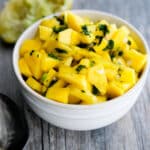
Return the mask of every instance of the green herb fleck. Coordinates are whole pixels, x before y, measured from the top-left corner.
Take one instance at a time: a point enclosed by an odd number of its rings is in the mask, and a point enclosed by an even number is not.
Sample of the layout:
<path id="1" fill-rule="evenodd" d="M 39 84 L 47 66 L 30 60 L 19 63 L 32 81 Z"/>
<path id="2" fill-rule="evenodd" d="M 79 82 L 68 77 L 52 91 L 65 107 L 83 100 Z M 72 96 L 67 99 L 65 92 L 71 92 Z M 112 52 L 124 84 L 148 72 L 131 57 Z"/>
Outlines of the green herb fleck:
<path id="1" fill-rule="evenodd" d="M 83 90 L 80 91 L 83 93 L 85 93 L 85 91 Z"/>
<path id="2" fill-rule="evenodd" d="M 116 55 L 115 51 L 111 51 L 113 50 L 109 51 L 109 54 L 112 61 Z"/>
<path id="3" fill-rule="evenodd" d="M 99 95 L 100 93 L 100 92 L 93 84 L 92 89 L 92 93 L 95 95 Z"/>
<path id="4" fill-rule="evenodd" d="M 56 33 L 58 33 L 68 28 L 67 27 L 66 25 L 62 25 L 64 26 L 56 27 L 57 26 L 53 27 L 53 31 Z"/>
<path id="5" fill-rule="evenodd" d="M 128 45 L 131 45 L 131 41 L 129 39 L 127 42 Z"/>
<path id="6" fill-rule="evenodd" d="M 79 43 L 77 46 L 81 48 L 87 48 L 88 46 L 88 44 L 83 43 Z"/>
<path id="7" fill-rule="evenodd" d="M 48 56 L 52 58 L 56 59 L 60 60 L 59 59 L 56 55 L 52 53 L 48 53 Z"/>
<path id="8" fill-rule="evenodd" d="M 89 33 L 88 28 L 86 25 L 83 25 L 82 28 L 82 33 L 86 35 L 90 35 L 90 31 Z"/>
<path id="9" fill-rule="evenodd" d="M 109 33 L 109 31 L 107 25 L 103 24 L 100 24 L 99 26 L 99 30 L 101 30 L 103 32 L 104 36 L 108 33 Z"/>
<path id="10" fill-rule="evenodd" d="M 31 57 L 32 55 L 33 54 L 35 50 L 31 50 L 30 55 Z"/>
<path id="11" fill-rule="evenodd" d="M 58 81 L 56 80 L 52 80 L 49 85 L 49 87 L 51 87 Z"/>
<path id="12" fill-rule="evenodd" d="M 60 24 L 60 25 L 64 25 L 64 16 L 54 16 L 56 19 Z"/>
<path id="13" fill-rule="evenodd" d="M 91 60 L 93 61 L 90 61 L 90 67 L 93 67 L 95 65 L 95 61 Z"/>
<path id="14" fill-rule="evenodd" d="M 103 36 L 98 36 L 98 35 L 95 37 L 98 41 L 97 45 L 98 43 L 98 45 L 102 42 Z"/>
<path id="15" fill-rule="evenodd" d="M 58 48 L 55 48 L 55 50 L 59 53 L 65 53 L 63 54 L 68 53 L 66 50 Z"/>
<path id="16" fill-rule="evenodd" d="M 114 41 L 113 40 L 109 40 L 107 46 L 103 49 L 104 51 L 107 50 L 112 50 L 114 46 Z"/>
<path id="17" fill-rule="evenodd" d="M 76 69 L 76 70 L 78 73 L 83 69 L 87 67 L 84 65 L 79 65 Z"/>
<path id="18" fill-rule="evenodd" d="M 47 77 L 47 73 L 44 73 L 41 78 L 41 82 L 44 82 Z"/>
<path id="19" fill-rule="evenodd" d="M 120 50 L 118 53 L 118 56 L 122 56 L 123 55 L 123 51 Z"/>
<path id="20" fill-rule="evenodd" d="M 118 70 L 118 75 L 121 76 L 123 70 L 120 68 Z"/>

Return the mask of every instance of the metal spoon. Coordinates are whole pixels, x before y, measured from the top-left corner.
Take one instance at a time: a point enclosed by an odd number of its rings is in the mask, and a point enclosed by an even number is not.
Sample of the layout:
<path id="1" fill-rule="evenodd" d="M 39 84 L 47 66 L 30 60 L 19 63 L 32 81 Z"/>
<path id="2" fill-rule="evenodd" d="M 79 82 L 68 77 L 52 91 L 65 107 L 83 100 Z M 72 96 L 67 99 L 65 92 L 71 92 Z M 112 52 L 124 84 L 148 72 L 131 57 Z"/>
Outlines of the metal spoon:
<path id="1" fill-rule="evenodd" d="M 12 100 L 8 97 L 7 96 L 0 93 L 0 150 L 22 150 L 24 146 L 25 145 L 28 138 L 29 132 L 28 125 L 27 127 L 27 122 L 25 118 L 24 114 Z"/>

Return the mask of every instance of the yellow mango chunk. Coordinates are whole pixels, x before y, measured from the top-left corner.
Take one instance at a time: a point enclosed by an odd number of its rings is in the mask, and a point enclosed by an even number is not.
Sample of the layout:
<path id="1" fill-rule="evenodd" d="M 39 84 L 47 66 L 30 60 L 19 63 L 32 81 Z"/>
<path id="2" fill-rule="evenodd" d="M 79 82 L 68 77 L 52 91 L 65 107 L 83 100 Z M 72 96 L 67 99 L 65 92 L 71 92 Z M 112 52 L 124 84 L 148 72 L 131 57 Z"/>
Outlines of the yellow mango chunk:
<path id="1" fill-rule="evenodd" d="M 63 66 L 64 65 L 67 66 L 71 66 L 72 60 L 73 62 L 73 57 L 69 57 L 65 59 L 62 61 Z"/>
<path id="2" fill-rule="evenodd" d="M 84 89 L 88 88 L 87 87 L 87 81 L 85 75 L 79 74 L 77 74 L 73 68 L 66 66 L 60 66 L 58 74 L 58 77 L 62 79 L 71 84 L 73 84 L 79 88 Z"/>
<path id="3" fill-rule="evenodd" d="M 20 55 L 22 56 L 27 52 L 31 51 L 32 50 L 39 50 L 41 47 L 41 42 L 37 40 L 33 40 L 35 39 L 31 40 L 25 40 L 21 46 L 20 51 Z"/>
<path id="4" fill-rule="evenodd" d="M 42 21 L 40 25 L 50 28 L 52 28 L 59 25 L 59 23 L 56 18 L 52 18 L 50 19 L 46 19 Z"/>
<path id="5" fill-rule="evenodd" d="M 97 99 L 96 96 L 95 96 L 88 91 L 84 90 L 81 90 L 77 88 L 74 86 L 70 85 L 69 88 L 70 86 L 70 95 L 71 95 L 79 99 L 80 99 L 87 104 L 93 104 L 97 103 Z"/>
<path id="6" fill-rule="evenodd" d="M 89 44 L 93 42 L 95 38 L 96 37 L 92 34 L 88 35 L 80 34 L 80 39 L 81 43 Z"/>
<path id="7" fill-rule="evenodd" d="M 107 93 L 109 97 L 113 98 L 121 95 L 124 94 L 124 90 L 121 85 L 122 84 L 116 81 L 112 81 L 108 83 Z"/>
<path id="8" fill-rule="evenodd" d="M 56 58 L 54 58 L 56 57 L 50 54 L 49 55 L 43 50 L 39 51 L 42 53 L 43 57 L 42 61 L 41 62 L 41 69 L 43 72 L 47 72 L 54 67 L 55 67 L 59 64 L 59 60 Z"/>
<path id="9" fill-rule="evenodd" d="M 95 49 L 96 53 L 101 55 L 101 54 L 105 52 L 105 51 L 102 50 L 107 46 L 108 42 L 106 39 L 103 39 L 100 45 L 98 45 L 94 46 L 94 51 Z"/>
<path id="10" fill-rule="evenodd" d="M 88 73 L 88 81 L 95 86 L 96 86 L 102 95 L 104 95 L 106 93 L 107 89 L 107 79 L 105 73 L 105 71 L 102 65 L 99 65 L 89 68 Z"/>
<path id="11" fill-rule="evenodd" d="M 31 77 L 29 77 L 26 82 L 28 86 L 32 88 L 34 90 L 38 92 L 41 92 L 42 90 L 42 85 L 37 81 L 33 78 Z"/>
<path id="12" fill-rule="evenodd" d="M 80 40 L 79 37 L 80 39 L 79 34 L 79 33 L 71 29 L 67 29 L 61 32 L 59 32 L 58 37 L 58 41 L 65 44 L 71 45 L 75 45 L 79 44 Z"/>
<path id="13" fill-rule="evenodd" d="M 57 88 L 52 86 L 52 87 L 49 88 L 46 94 L 46 97 L 53 100 L 63 103 L 66 103 L 67 105 L 68 101 L 69 93 L 70 89 L 68 87 L 64 88 Z"/>
<path id="14" fill-rule="evenodd" d="M 43 48 L 44 50 L 45 48 L 47 52 L 50 52 L 56 48 L 58 43 L 55 39 L 51 38 L 50 38 L 44 43 Z"/>
<path id="15" fill-rule="evenodd" d="M 128 36 L 128 44 L 129 44 L 131 49 L 136 49 L 137 51 L 138 47 L 138 46 L 134 39 L 130 36 Z"/>
<path id="16" fill-rule="evenodd" d="M 69 104 L 79 104 L 81 100 L 78 98 L 71 95 L 69 95 Z"/>
<path id="17" fill-rule="evenodd" d="M 25 54 L 24 57 L 25 61 L 27 64 L 32 73 L 32 74 L 36 79 L 40 79 L 42 74 L 41 65 L 42 58 L 42 54 L 38 51 L 30 51 L 30 52 Z"/>
<path id="18" fill-rule="evenodd" d="M 115 33 L 112 38 L 114 42 L 114 48 L 116 49 L 120 47 L 120 45 L 123 45 L 121 44 L 127 42 L 125 41 L 127 38 L 129 34 L 129 31 L 127 27 L 123 26 L 119 28 Z"/>
<path id="19" fill-rule="evenodd" d="M 67 12 L 67 23 L 69 27 L 70 28 L 71 28 L 78 32 L 81 32 L 81 27 L 84 23 L 84 21 L 80 16 L 76 15 L 71 12 Z"/>
<path id="20" fill-rule="evenodd" d="M 133 85 L 136 83 L 136 78 L 137 80 L 136 74 L 134 70 L 134 69 L 127 67 L 126 67 L 121 71 L 120 72 L 121 76 L 120 77 L 120 81 L 128 83 L 132 86 Z"/>
<path id="21" fill-rule="evenodd" d="M 108 80 L 111 81 L 115 79 L 116 79 L 117 75 L 117 71 L 118 71 L 117 67 L 115 65 L 111 65 L 106 68 L 105 69 L 105 73 Z"/>
<path id="22" fill-rule="evenodd" d="M 108 28 L 109 32 L 107 33 L 105 38 L 108 40 L 110 40 L 116 32 L 117 31 L 117 27 L 116 24 L 112 24 L 108 25 Z"/>
<path id="23" fill-rule="evenodd" d="M 21 74 L 22 74 L 27 77 L 32 76 L 32 74 L 25 60 L 23 59 L 25 58 L 20 58 L 19 61 L 19 67 Z"/>
<path id="24" fill-rule="evenodd" d="M 97 96 L 97 103 L 102 103 L 107 101 L 107 97 L 105 96 Z"/>
<path id="25" fill-rule="evenodd" d="M 133 49 L 131 49 L 127 51 L 124 51 L 124 55 L 123 55 L 126 60 L 128 66 L 129 66 L 135 69 L 136 72 L 140 72 L 143 68 L 145 64 L 147 59 L 147 55 L 141 53 Z"/>
<path id="26" fill-rule="evenodd" d="M 46 39 L 47 41 L 48 37 L 49 39 L 53 31 L 52 28 L 50 28 L 43 26 L 39 26 L 39 35 L 40 39 L 45 41 Z"/>

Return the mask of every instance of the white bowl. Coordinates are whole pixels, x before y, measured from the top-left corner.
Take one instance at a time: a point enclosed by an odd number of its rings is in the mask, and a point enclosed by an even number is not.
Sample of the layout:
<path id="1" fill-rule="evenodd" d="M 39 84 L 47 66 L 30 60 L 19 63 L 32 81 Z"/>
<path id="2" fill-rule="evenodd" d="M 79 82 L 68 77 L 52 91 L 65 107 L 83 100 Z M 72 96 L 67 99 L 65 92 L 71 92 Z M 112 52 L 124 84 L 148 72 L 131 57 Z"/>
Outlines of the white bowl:
<path id="1" fill-rule="evenodd" d="M 135 86 L 123 95 L 112 100 L 108 101 L 104 103 L 92 105 L 72 105 L 59 103 L 48 99 L 40 95 L 27 86 L 21 75 L 18 67 L 19 51 L 20 47 L 22 43 L 25 39 L 32 38 L 37 30 L 38 25 L 40 24 L 41 20 L 40 20 L 27 29 L 22 35 L 17 42 L 14 49 L 13 54 L 13 68 L 17 78 L 20 84 L 20 89 L 26 100 L 26 101 L 36 114 L 45 120 L 52 124 L 62 128 L 74 130 L 88 130 L 100 128 L 108 125 L 116 121 L 125 115 L 135 103 L 143 87 L 148 73 L 149 63 L 149 58 L 148 58 L 146 66 L 140 79 Z M 132 35 L 136 40 L 142 47 L 142 51 L 149 55 L 148 46 L 142 35 L 131 25 L 122 19 L 115 16 L 111 14 L 106 13 L 92 10 L 73 10 L 74 13 L 84 17 L 88 17 L 94 21 L 102 19 L 108 20 L 110 22 L 117 24 L 118 26 L 122 25 L 126 25 L 130 30 Z M 45 18 L 50 18 L 54 16 L 52 15 Z M 59 15 L 59 13 L 58 13 L 54 15 Z"/>

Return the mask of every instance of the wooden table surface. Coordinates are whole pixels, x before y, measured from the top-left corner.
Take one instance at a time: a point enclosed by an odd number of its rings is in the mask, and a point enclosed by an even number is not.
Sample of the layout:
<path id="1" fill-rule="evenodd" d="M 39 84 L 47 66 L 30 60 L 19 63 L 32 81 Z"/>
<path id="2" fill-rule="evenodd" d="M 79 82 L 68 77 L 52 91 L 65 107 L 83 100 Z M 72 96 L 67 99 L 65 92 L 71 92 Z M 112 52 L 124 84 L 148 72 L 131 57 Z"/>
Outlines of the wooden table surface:
<path id="1" fill-rule="evenodd" d="M 134 106 L 129 113 L 126 114 L 123 118 L 116 122 L 104 128 L 99 129 L 91 131 L 81 132 L 71 131 L 58 128 L 42 120 L 29 109 L 24 102 L 23 98 L 20 93 L 18 86 L 17 87 L 15 76 L 13 72 L 12 65 L 12 52 L 13 46 L 3 44 L 0 40 L 0 92 L 4 93 L 11 97 L 21 108 L 25 110 L 27 119 L 29 124 L 30 132 L 30 136 L 24 150 L 150 150 L 150 77 L 148 77 L 146 84 L 137 102 Z M 150 45 L 150 0 L 74 0 L 73 8 L 78 9 L 95 9 L 112 13 L 121 17 L 125 19 L 131 23 L 144 35 Z M 0 9 L 4 1 L 5 0 L 0 0 Z"/>

